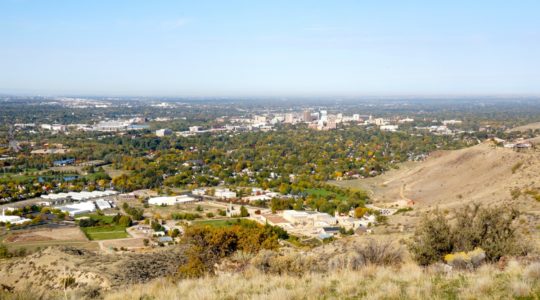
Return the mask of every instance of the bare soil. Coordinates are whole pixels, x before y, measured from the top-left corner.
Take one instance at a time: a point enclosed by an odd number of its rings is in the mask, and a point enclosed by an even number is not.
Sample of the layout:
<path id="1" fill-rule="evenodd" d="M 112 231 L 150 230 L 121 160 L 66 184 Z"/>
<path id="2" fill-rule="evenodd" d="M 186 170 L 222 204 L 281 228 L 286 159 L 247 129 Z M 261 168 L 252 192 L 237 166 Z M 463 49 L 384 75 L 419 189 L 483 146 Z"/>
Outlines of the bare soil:
<path id="1" fill-rule="evenodd" d="M 540 187 L 540 150 L 536 149 L 519 152 L 513 150 L 495 146 L 491 143 L 487 142 L 470 148 L 452 151 L 441 151 L 433 153 L 428 159 L 422 162 L 404 164 L 397 170 L 393 170 L 375 178 L 333 182 L 336 185 L 367 190 L 375 204 L 383 206 L 391 206 L 398 203 L 402 200 L 414 200 L 413 211 L 390 218 L 395 222 L 402 224 L 408 224 L 415 223 L 418 217 L 423 216 L 422 212 L 430 211 L 434 209 L 450 210 L 458 208 L 470 203 L 482 203 L 486 205 L 507 205 L 531 215 L 533 220 L 537 220 L 540 213 L 540 203 L 527 196 L 521 196 L 516 199 L 512 199 L 510 191 L 516 189 L 523 191 L 527 189 Z"/>

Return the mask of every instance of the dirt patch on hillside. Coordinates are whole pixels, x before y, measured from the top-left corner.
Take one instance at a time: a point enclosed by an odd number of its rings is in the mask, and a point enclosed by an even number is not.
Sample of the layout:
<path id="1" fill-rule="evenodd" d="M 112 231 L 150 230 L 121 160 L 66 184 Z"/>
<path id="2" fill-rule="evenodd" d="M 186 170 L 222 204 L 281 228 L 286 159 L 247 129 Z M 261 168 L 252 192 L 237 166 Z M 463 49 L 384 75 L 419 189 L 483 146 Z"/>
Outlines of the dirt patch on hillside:
<path id="1" fill-rule="evenodd" d="M 74 282 L 71 288 L 82 291 L 95 292 L 112 289 L 130 284 L 146 282 L 156 278 L 174 275 L 180 264 L 184 263 L 183 250 L 179 247 L 173 249 L 159 250 L 147 253 L 98 254 L 99 253 L 71 247 L 50 247 L 25 257 L 6 260 L 0 260 L 0 271 L 3 285 L 16 290 L 23 290 L 29 286 L 35 291 L 39 292 L 56 291 L 62 291 L 62 278 L 73 278 Z"/>
<path id="2" fill-rule="evenodd" d="M 86 236 L 82 233 L 78 227 L 71 227 L 67 228 L 41 229 L 34 230 L 30 230 L 18 231 L 12 232 L 9 236 L 5 238 L 5 241 L 9 243 L 19 243 L 39 241 L 51 241 L 56 240 L 61 241 L 65 241 L 69 240 L 74 241 L 87 241 Z"/>
<path id="3" fill-rule="evenodd" d="M 388 205 L 404 199 L 410 199 L 414 201 L 413 211 L 401 216 L 390 218 L 401 223 L 414 222 L 423 212 L 438 208 L 444 210 L 458 208 L 468 203 L 476 202 L 488 205 L 498 204 L 511 206 L 529 214 L 540 214 L 540 203 L 524 196 L 513 199 L 510 192 L 515 189 L 523 190 L 540 186 L 540 150 L 531 150 L 520 152 L 495 146 L 491 143 L 487 142 L 476 146 L 464 149 L 452 151 L 441 151 L 434 153 L 425 161 L 418 163 L 409 163 L 375 178 L 336 182 L 337 185 L 368 190 L 375 204 Z"/>

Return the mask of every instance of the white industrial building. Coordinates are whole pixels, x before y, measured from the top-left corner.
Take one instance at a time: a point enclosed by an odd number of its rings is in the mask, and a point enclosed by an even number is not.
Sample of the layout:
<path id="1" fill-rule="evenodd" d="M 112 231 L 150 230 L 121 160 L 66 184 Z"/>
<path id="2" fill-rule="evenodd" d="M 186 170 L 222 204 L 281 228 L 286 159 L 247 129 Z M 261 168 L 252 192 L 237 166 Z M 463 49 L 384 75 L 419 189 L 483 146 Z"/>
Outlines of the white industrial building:
<path id="1" fill-rule="evenodd" d="M 194 202 L 198 200 L 194 198 L 187 195 L 181 195 L 179 196 L 167 196 L 155 197 L 151 198 L 148 200 L 148 204 L 153 205 L 172 205 L 185 203 Z"/>
<path id="2" fill-rule="evenodd" d="M 198 188 L 200 189 L 195 189 L 190 192 L 194 195 L 199 196 L 204 196 L 206 193 L 206 189 L 202 188 Z"/>
<path id="3" fill-rule="evenodd" d="M 83 214 L 94 212 L 96 208 L 95 204 L 91 201 L 86 201 L 88 202 L 83 202 L 75 203 L 59 207 L 57 208 L 64 212 L 68 213 L 71 217 L 74 217 L 78 215 Z"/>
<path id="4" fill-rule="evenodd" d="M 126 131 L 131 123 L 128 121 L 102 121 L 100 122 L 94 126 L 94 131 L 111 132 Z"/>
<path id="5" fill-rule="evenodd" d="M 283 211 L 283 218 L 293 224 L 297 224 L 307 222 L 309 214 L 305 211 L 287 210 Z"/>
<path id="6" fill-rule="evenodd" d="M 381 125 L 380 128 L 381 132 L 382 131 L 394 132 L 398 130 L 399 126 L 397 125 Z"/>
<path id="7" fill-rule="evenodd" d="M 232 199 L 237 197 L 236 192 L 231 191 L 227 188 L 221 188 L 215 190 L 214 196 L 221 199 Z"/>
<path id="8" fill-rule="evenodd" d="M 23 224 L 23 223 L 31 221 L 32 220 L 24 218 L 14 215 L 5 215 L 5 208 L 4 210 L 3 208 L 2 213 L 0 216 L 0 221 L 1 223 L 19 224 Z"/>
<path id="9" fill-rule="evenodd" d="M 118 194 L 118 191 L 108 190 L 103 191 L 94 191 L 90 192 L 86 191 L 76 192 L 61 193 L 42 195 L 41 198 L 54 201 L 52 202 L 58 202 L 64 200 L 84 201 L 103 197 L 110 196 Z"/>
<path id="10" fill-rule="evenodd" d="M 293 224 L 307 224 L 319 227 L 327 226 L 331 225 L 335 225 L 337 222 L 336 218 L 326 213 L 316 212 L 303 211 L 289 210 L 285 210 L 283 213 L 283 218 Z"/>
<path id="11" fill-rule="evenodd" d="M 96 205 L 98 209 L 103 210 L 112 208 L 112 206 L 110 202 L 102 199 L 99 199 L 95 201 L 95 205 Z"/>
<path id="12" fill-rule="evenodd" d="M 172 130 L 168 129 L 158 129 L 160 130 L 156 130 L 156 136 L 161 137 L 168 136 L 173 134 Z"/>
<path id="13" fill-rule="evenodd" d="M 272 199 L 272 197 L 271 196 L 267 194 L 262 194 L 264 195 L 256 195 L 243 197 L 242 200 L 246 200 L 250 202 L 257 201 L 268 201 Z"/>

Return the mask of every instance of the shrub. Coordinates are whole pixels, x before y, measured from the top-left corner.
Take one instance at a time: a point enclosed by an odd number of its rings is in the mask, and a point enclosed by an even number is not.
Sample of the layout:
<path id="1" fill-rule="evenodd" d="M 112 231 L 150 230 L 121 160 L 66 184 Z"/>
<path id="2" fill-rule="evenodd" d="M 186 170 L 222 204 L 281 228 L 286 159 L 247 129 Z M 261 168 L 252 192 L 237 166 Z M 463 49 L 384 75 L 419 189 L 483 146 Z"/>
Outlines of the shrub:
<path id="1" fill-rule="evenodd" d="M 327 266 L 329 271 L 344 270 L 357 270 L 367 265 L 376 265 L 380 266 L 397 265 L 401 264 L 403 261 L 403 249 L 394 245 L 395 244 L 388 240 L 378 242 L 372 239 L 370 239 L 361 244 L 353 245 L 352 248 L 344 253 L 336 255 L 328 260 Z"/>
<path id="2" fill-rule="evenodd" d="M 444 255 L 444 259 L 450 266 L 461 269 L 472 269 L 477 267 L 484 262 L 486 256 L 485 251 L 480 248 L 476 248 L 475 250 L 467 252 L 460 252 Z"/>
<path id="3" fill-rule="evenodd" d="M 510 192 L 512 199 L 514 200 L 518 199 L 521 195 L 521 190 L 518 188 L 513 188 L 515 189 L 511 189 Z"/>
<path id="4" fill-rule="evenodd" d="M 189 221 L 201 218 L 201 215 L 200 215 L 196 213 L 174 213 L 170 216 L 175 220 L 187 220 Z"/>
<path id="5" fill-rule="evenodd" d="M 516 221 L 520 213 L 515 210 L 498 207 L 485 208 L 475 204 L 467 206 L 455 213 L 456 217 L 453 227 L 449 225 L 449 221 L 437 210 L 433 217 L 425 217 L 418 226 L 409 247 L 414 259 L 421 265 L 427 265 L 439 261 L 444 255 L 455 252 L 463 252 L 472 251 L 477 248 L 483 249 L 486 259 L 493 262 L 506 255 L 521 255 L 527 253 L 527 248 L 520 241 Z"/>
<path id="6" fill-rule="evenodd" d="M 61 279 L 61 283 L 63 288 L 66 289 L 74 285 L 75 285 L 76 281 L 74 277 L 70 276 L 62 278 Z"/>
<path id="7" fill-rule="evenodd" d="M 496 207 L 486 208 L 475 204 L 467 206 L 456 213 L 456 223 L 453 232 L 453 244 L 455 251 L 470 251 L 476 248 L 480 248 L 484 250 L 489 261 L 496 261 L 501 257 L 507 255 L 518 255 L 523 254 L 524 249 L 521 244 L 518 237 L 517 228 L 514 221 L 519 217 L 519 212 L 513 209 L 508 209 L 504 207 Z"/>
<path id="8" fill-rule="evenodd" d="M 354 229 L 351 228 L 349 229 L 348 230 L 343 227 L 340 227 L 339 230 L 340 234 L 345 235 L 353 235 L 354 233 Z"/>
<path id="9" fill-rule="evenodd" d="M 426 215 L 417 227 L 412 241 L 409 245 L 409 249 L 414 259 L 421 265 L 427 265 L 439 261 L 444 254 L 451 253 L 453 248 L 451 233 L 451 228 L 445 218 L 438 209 L 431 218 Z"/>
<path id="10" fill-rule="evenodd" d="M 0 244 L 0 258 L 7 258 L 11 257 L 11 254 L 6 246 L 2 244 Z"/>
<path id="11" fill-rule="evenodd" d="M 82 227 L 89 227 L 96 226 L 99 222 L 98 220 L 91 218 L 85 218 L 87 219 L 83 219 L 79 220 L 79 226 Z"/>
<path id="12" fill-rule="evenodd" d="M 412 211 L 414 209 L 411 207 L 406 207 L 404 208 L 400 208 L 396 211 L 395 215 L 396 214 Z"/>
<path id="13" fill-rule="evenodd" d="M 525 273 L 524 273 L 526 278 L 533 281 L 539 281 L 540 279 L 540 262 L 534 262 L 526 267 L 525 269 Z"/>
<path id="14" fill-rule="evenodd" d="M 281 255 L 274 251 L 266 250 L 262 250 L 251 260 L 251 264 L 257 269 L 265 273 L 276 274 L 286 274 L 290 275 L 301 276 L 307 272 L 311 271 L 317 266 L 317 262 L 313 257 L 295 253 L 290 253 Z"/>
<path id="15" fill-rule="evenodd" d="M 515 174 L 518 169 L 521 168 L 522 164 L 523 166 L 523 162 L 517 162 L 517 163 L 513 165 L 511 169 L 513 175 L 514 174 Z"/>
<path id="16" fill-rule="evenodd" d="M 360 256 L 366 264 L 381 265 L 391 265 L 400 264 L 403 260 L 403 248 L 396 246 L 390 241 L 377 241 L 370 238 L 364 245 L 354 247 L 354 252 Z"/>

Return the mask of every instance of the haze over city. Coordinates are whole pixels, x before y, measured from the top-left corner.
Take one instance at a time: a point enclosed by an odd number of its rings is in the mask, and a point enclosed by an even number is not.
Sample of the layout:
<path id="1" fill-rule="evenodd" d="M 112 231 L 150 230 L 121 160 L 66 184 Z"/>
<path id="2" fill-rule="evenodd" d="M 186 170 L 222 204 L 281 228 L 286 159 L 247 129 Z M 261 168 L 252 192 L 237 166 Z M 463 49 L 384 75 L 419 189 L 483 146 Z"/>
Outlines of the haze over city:
<path id="1" fill-rule="evenodd" d="M 52 1 L 1 0 L 0 5 L 0 35 L 2 42 L 0 49 L 0 92 L 7 94 L 60 95 L 196 96 L 345 96 L 386 95 L 540 95 L 540 25 L 538 1 L 520 1 L 510 4 L 506 1 L 198 1 Z"/>
<path id="2" fill-rule="evenodd" d="M 540 1 L 451 1 L 253 0 L 249 1 L 97 0 L 0 0 L 0 300 L 266 299 L 271 300 L 340 299 L 411 300 L 486 299 L 540 299 Z"/>

